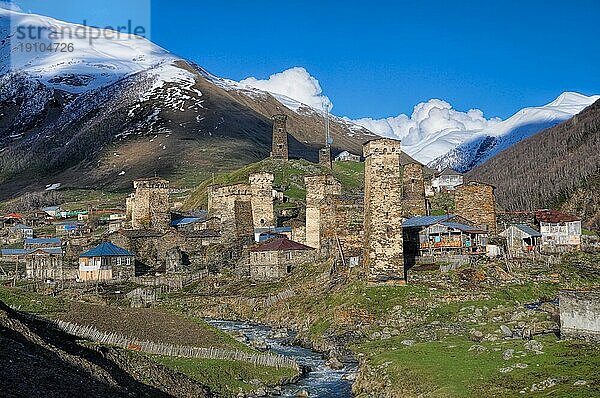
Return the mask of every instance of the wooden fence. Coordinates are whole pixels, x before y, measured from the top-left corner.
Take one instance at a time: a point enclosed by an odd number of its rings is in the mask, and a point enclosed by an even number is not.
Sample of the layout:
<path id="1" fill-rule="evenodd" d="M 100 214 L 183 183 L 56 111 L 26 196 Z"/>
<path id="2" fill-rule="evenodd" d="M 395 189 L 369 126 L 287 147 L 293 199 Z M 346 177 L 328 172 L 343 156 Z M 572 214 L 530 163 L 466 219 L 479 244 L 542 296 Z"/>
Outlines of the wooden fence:
<path id="1" fill-rule="evenodd" d="M 257 366 L 265 366 L 279 368 L 290 368 L 298 372 L 300 371 L 299 365 L 294 359 L 279 355 L 249 352 L 239 350 L 235 350 L 216 348 L 203 348 L 143 341 L 113 333 L 107 333 L 101 332 L 91 326 L 83 326 L 72 323 L 59 320 L 47 320 L 56 328 L 69 334 L 86 339 L 104 344 L 108 344 L 123 347 L 131 350 L 138 351 L 150 354 L 191 358 L 242 361 Z"/>

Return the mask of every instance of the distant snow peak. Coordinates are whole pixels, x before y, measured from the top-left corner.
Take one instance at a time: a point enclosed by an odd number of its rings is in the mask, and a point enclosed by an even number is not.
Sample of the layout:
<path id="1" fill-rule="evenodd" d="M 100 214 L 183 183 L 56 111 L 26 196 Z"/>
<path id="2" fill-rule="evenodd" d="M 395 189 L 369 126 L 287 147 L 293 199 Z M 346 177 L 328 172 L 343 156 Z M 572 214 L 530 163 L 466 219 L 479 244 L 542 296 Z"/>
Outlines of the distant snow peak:
<path id="1" fill-rule="evenodd" d="M 379 135 L 402 140 L 404 149 L 409 155 L 422 162 L 426 163 L 444 154 L 461 143 L 485 129 L 490 127 L 500 122 L 499 118 L 486 119 L 482 111 L 478 109 L 472 109 L 466 112 L 457 111 L 448 102 L 438 99 L 430 99 L 429 101 L 420 103 L 415 106 L 410 117 L 404 114 L 383 119 L 376 119 L 366 118 L 353 121 Z"/>
<path id="2" fill-rule="evenodd" d="M 509 118 L 481 131 L 477 134 L 429 163 L 431 167 L 439 169 L 450 167 L 458 171 L 465 172 L 483 163 L 498 153 L 540 131 L 553 126 L 566 120 L 579 113 L 586 107 L 598 100 L 600 96 L 587 96 L 573 92 L 564 92 L 552 102 L 542 106 L 525 108 L 519 111 Z"/>

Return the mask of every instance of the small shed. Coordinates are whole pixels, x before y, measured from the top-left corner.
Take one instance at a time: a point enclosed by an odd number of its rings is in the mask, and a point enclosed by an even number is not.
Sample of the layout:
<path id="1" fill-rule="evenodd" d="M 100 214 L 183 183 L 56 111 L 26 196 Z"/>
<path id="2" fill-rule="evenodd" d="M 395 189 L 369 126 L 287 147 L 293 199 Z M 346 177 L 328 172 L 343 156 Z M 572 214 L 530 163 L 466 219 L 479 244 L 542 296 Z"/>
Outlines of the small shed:
<path id="1" fill-rule="evenodd" d="M 249 249 L 249 257 L 250 275 L 252 279 L 259 280 L 274 280 L 282 278 L 289 274 L 297 266 L 315 259 L 315 249 L 291 240 L 286 237 L 280 237 L 274 239 L 268 240 Z"/>
<path id="2" fill-rule="evenodd" d="M 535 251 L 539 246 L 542 238 L 542 234 L 529 226 L 522 224 L 518 224 L 510 226 L 499 234 L 507 240 L 507 249 L 508 253 L 513 255 Z"/>
<path id="3" fill-rule="evenodd" d="M 135 276 L 135 253 L 128 251 L 109 242 L 105 242 L 88 251 L 83 253 L 79 257 L 79 280 L 88 282 L 91 281 L 103 281 L 115 279 L 126 279 Z"/>

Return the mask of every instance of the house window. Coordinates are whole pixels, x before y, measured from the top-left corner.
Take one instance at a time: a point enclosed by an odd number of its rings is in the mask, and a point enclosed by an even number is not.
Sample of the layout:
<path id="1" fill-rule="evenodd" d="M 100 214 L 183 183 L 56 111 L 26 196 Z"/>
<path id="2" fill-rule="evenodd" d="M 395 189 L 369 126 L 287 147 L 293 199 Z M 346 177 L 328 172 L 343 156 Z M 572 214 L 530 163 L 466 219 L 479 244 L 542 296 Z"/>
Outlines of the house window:
<path id="1" fill-rule="evenodd" d="M 129 266 L 131 265 L 131 259 L 129 256 L 126 260 L 126 265 Z"/>

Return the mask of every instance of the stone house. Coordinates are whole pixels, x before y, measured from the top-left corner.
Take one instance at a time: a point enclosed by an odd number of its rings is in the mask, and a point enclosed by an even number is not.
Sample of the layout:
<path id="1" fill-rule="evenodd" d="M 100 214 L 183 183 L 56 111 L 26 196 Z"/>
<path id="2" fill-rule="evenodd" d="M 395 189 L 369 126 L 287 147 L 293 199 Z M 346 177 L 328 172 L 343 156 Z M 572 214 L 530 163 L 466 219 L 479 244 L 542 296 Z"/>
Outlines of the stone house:
<path id="1" fill-rule="evenodd" d="M 26 239 L 33 238 L 34 234 L 33 228 L 21 223 L 19 223 L 9 228 L 8 227 L 8 232 L 4 242 L 7 244 L 14 244 L 23 242 Z"/>
<path id="2" fill-rule="evenodd" d="M 24 241 L 24 248 L 27 249 L 49 248 L 52 247 L 62 247 L 62 240 L 59 238 L 31 238 Z"/>
<path id="3" fill-rule="evenodd" d="M 579 247 L 581 244 L 581 236 L 582 232 L 581 221 L 579 218 L 553 210 L 540 210 L 535 212 L 535 216 L 536 222 L 539 226 L 542 237 L 542 246 L 554 247 L 561 246 Z"/>
<path id="4" fill-rule="evenodd" d="M 79 268 L 78 281 L 87 282 L 105 281 L 114 279 L 125 280 L 135 276 L 135 254 L 109 242 L 105 242 L 79 255 Z"/>
<path id="5" fill-rule="evenodd" d="M 539 249 L 539 246 L 541 242 L 542 234 L 529 226 L 522 224 L 515 224 L 517 225 L 512 225 L 500 233 L 500 236 L 506 239 L 506 248 L 509 255 L 516 255 L 533 252 Z"/>
<path id="6" fill-rule="evenodd" d="M 89 231 L 86 227 L 86 225 L 84 222 L 76 221 L 65 221 L 67 222 L 62 222 L 55 224 L 55 231 L 57 235 L 80 236 Z"/>
<path id="7" fill-rule="evenodd" d="M 249 249 L 249 268 L 251 278 L 255 280 L 274 280 L 282 278 L 291 273 L 294 268 L 300 265 L 315 260 L 315 249 L 290 240 L 285 237 L 279 237 L 257 245 Z"/>
<path id="8" fill-rule="evenodd" d="M 432 184 L 435 192 L 443 192 L 452 191 L 458 186 L 464 184 L 464 178 L 462 174 L 450 168 L 446 168 L 436 175 L 436 178 L 433 179 Z"/>
<path id="9" fill-rule="evenodd" d="M 61 247 L 53 247 L 49 248 L 41 248 L 28 250 L 25 256 L 26 266 L 26 279 L 47 280 L 63 280 L 68 278 L 71 275 L 63 269 L 63 251 Z"/>

